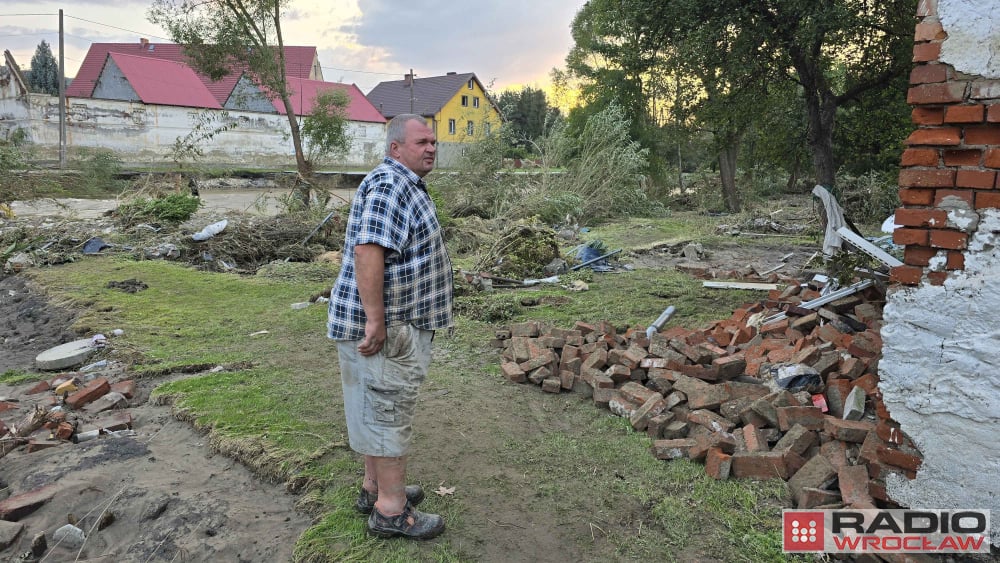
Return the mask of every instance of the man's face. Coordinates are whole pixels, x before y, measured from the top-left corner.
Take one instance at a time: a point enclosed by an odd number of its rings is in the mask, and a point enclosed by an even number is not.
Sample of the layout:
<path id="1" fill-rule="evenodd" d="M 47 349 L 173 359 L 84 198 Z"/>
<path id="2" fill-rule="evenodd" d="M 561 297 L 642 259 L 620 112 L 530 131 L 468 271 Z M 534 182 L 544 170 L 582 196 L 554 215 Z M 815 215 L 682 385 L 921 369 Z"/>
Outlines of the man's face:
<path id="1" fill-rule="evenodd" d="M 401 163 L 422 178 L 433 169 L 436 153 L 436 137 L 428 126 L 416 120 L 411 120 L 405 123 L 405 139 L 402 143 L 392 142 L 390 146 L 390 156 Z"/>

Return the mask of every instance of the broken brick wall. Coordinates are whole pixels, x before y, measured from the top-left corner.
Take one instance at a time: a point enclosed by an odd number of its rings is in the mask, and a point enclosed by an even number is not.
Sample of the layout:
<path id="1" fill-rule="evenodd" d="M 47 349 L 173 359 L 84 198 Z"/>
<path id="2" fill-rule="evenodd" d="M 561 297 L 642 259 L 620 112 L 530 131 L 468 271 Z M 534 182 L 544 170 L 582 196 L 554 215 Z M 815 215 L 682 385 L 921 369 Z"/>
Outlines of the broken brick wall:
<path id="1" fill-rule="evenodd" d="M 892 416 L 920 447 L 925 459 L 914 481 L 896 476 L 886 481 L 890 495 L 899 503 L 916 508 L 980 508 L 1000 512 L 1000 451 L 996 438 L 1000 420 L 1000 324 L 996 319 L 1000 304 L 1000 108 L 1000 19 L 1000 0 L 919 0 L 909 99 L 916 128 L 907 140 L 899 178 L 901 206 L 896 215 L 895 243 L 905 246 L 904 265 L 892 269 L 892 279 L 901 284 L 890 293 L 884 313 L 883 354 L 880 370 L 882 397 Z M 992 543 L 1000 546 L 1000 519 L 993 519 L 991 534 Z"/>

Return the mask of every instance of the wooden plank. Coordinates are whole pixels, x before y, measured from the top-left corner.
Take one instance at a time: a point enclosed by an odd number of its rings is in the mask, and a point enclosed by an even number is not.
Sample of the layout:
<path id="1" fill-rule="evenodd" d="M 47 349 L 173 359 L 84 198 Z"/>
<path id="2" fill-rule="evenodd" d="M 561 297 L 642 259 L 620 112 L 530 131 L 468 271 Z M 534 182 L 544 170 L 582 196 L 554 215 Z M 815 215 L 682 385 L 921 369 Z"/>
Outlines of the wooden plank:
<path id="1" fill-rule="evenodd" d="M 778 285 L 771 283 L 741 282 L 729 281 L 705 281 L 702 286 L 708 288 L 731 289 L 738 289 L 761 290 L 765 291 L 778 289 Z"/>

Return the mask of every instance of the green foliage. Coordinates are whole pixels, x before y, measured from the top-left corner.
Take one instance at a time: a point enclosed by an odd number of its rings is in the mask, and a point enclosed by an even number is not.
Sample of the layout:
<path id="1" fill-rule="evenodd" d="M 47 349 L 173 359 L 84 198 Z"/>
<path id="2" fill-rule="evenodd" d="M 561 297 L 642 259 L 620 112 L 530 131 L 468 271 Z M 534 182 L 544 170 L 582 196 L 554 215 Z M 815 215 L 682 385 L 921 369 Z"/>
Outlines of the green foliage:
<path id="1" fill-rule="evenodd" d="M 37 374 L 32 374 L 19 370 L 8 370 L 0 374 L 0 384 L 9 385 L 18 385 L 22 383 L 39 380 L 42 377 Z"/>
<path id="2" fill-rule="evenodd" d="M 120 205 L 117 211 L 121 222 L 126 225 L 131 225 L 146 222 L 180 223 L 189 219 L 203 203 L 200 198 L 186 194 L 179 194 L 175 193 L 159 197 L 147 198 L 137 198 Z"/>
<path id="3" fill-rule="evenodd" d="M 343 90 L 326 90 L 318 94 L 314 102 L 312 114 L 304 118 L 302 129 L 302 134 L 307 150 L 307 159 L 314 165 L 327 159 L 332 159 L 346 154 L 350 147 L 351 139 L 347 130 L 347 109 L 350 104 L 350 97 Z"/>
<path id="4" fill-rule="evenodd" d="M 859 224 L 880 224 L 900 206 L 898 185 L 892 173 L 872 171 L 867 173 L 856 176 L 845 174 L 840 175 L 835 193 L 848 218 Z"/>
<path id="5" fill-rule="evenodd" d="M 546 133 L 547 125 L 555 118 L 559 116 L 559 111 L 549 105 L 544 91 L 527 86 L 518 91 L 506 91 L 500 94 L 498 101 L 498 105 L 504 116 L 505 126 L 512 130 L 512 145 L 504 156 L 511 158 L 524 158 L 534 150 L 533 142 L 540 138 Z"/>
<path id="6" fill-rule="evenodd" d="M 183 169 L 186 164 L 196 164 L 204 155 L 204 143 L 211 140 L 220 133 L 234 129 L 238 126 L 238 122 L 230 117 L 228 112 L 224 111 L 220 113 L 210 112 L 197 113 L 193 118 L 193 125 L 187 134 L 176 138 L 170 149 L 171 159 L 177 167 Z"/>
<path id="7" fill-rule="evenodd" d="M 521 311 L 518 294 L 509 292 L 495 292 L 491 293 L 478 293 L 455 298 L 454 309 L 456 314 L 478 321 L 488 323 L 501 323 L 508 322 Z"/>
<path id="8" fill-rule="evenodd" d="M 113 151 L 106 149 L 82 149 L 74 165 L 81 173 L 80 187 L 83 192 L 94 193 L 118 192 L 124 187 L 124 183 L 117 178 L 122 168 L 122 160 Z"/>
<path id="9" fill-rule="evenodd" d="M 32 92 L 42 93 L 57 96 L 59 92 L 59 70 L 57 62 L 48 43 L 43 39 L 37 47 L 31 61 L 31 70 L 24 74 Z"/>

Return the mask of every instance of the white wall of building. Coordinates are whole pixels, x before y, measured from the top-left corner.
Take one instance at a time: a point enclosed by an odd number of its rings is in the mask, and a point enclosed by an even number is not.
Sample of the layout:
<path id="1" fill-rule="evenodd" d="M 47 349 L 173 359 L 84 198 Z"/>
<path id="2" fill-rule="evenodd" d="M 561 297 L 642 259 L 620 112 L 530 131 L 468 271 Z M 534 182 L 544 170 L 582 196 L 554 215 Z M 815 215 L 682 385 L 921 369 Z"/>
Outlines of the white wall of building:
<path id="1" fill-rule="evenodd" d="M 294 166 L 295 160 L 287 117 L 276 114 L 149 105 L 135 102 L 74 98 L 70 98 L 67 114 L 67 146 L 70 153 L 83 148 L 100 148 L 112 150 L 128 163 L 146 163 L 171 162 L 171 149 L 179 138 L 186 137 L 201 124 L 203 132 L 211 132 L 223 124 L 234 126 L 200 142 L 205 162 L 253 167 Z M 58 97 L 37 94 L 18 98 L 13 89 L 0 84 L 0 139 L 16 128 L 24 129 L 41 157 L 57 158 L 59 137 L 58 120 Z M 384 153 L 385 124 L 351 121 L 348 126 L 353 145 L 346 156 L 325 166 L 364 167 L 378 161 Z"/>

